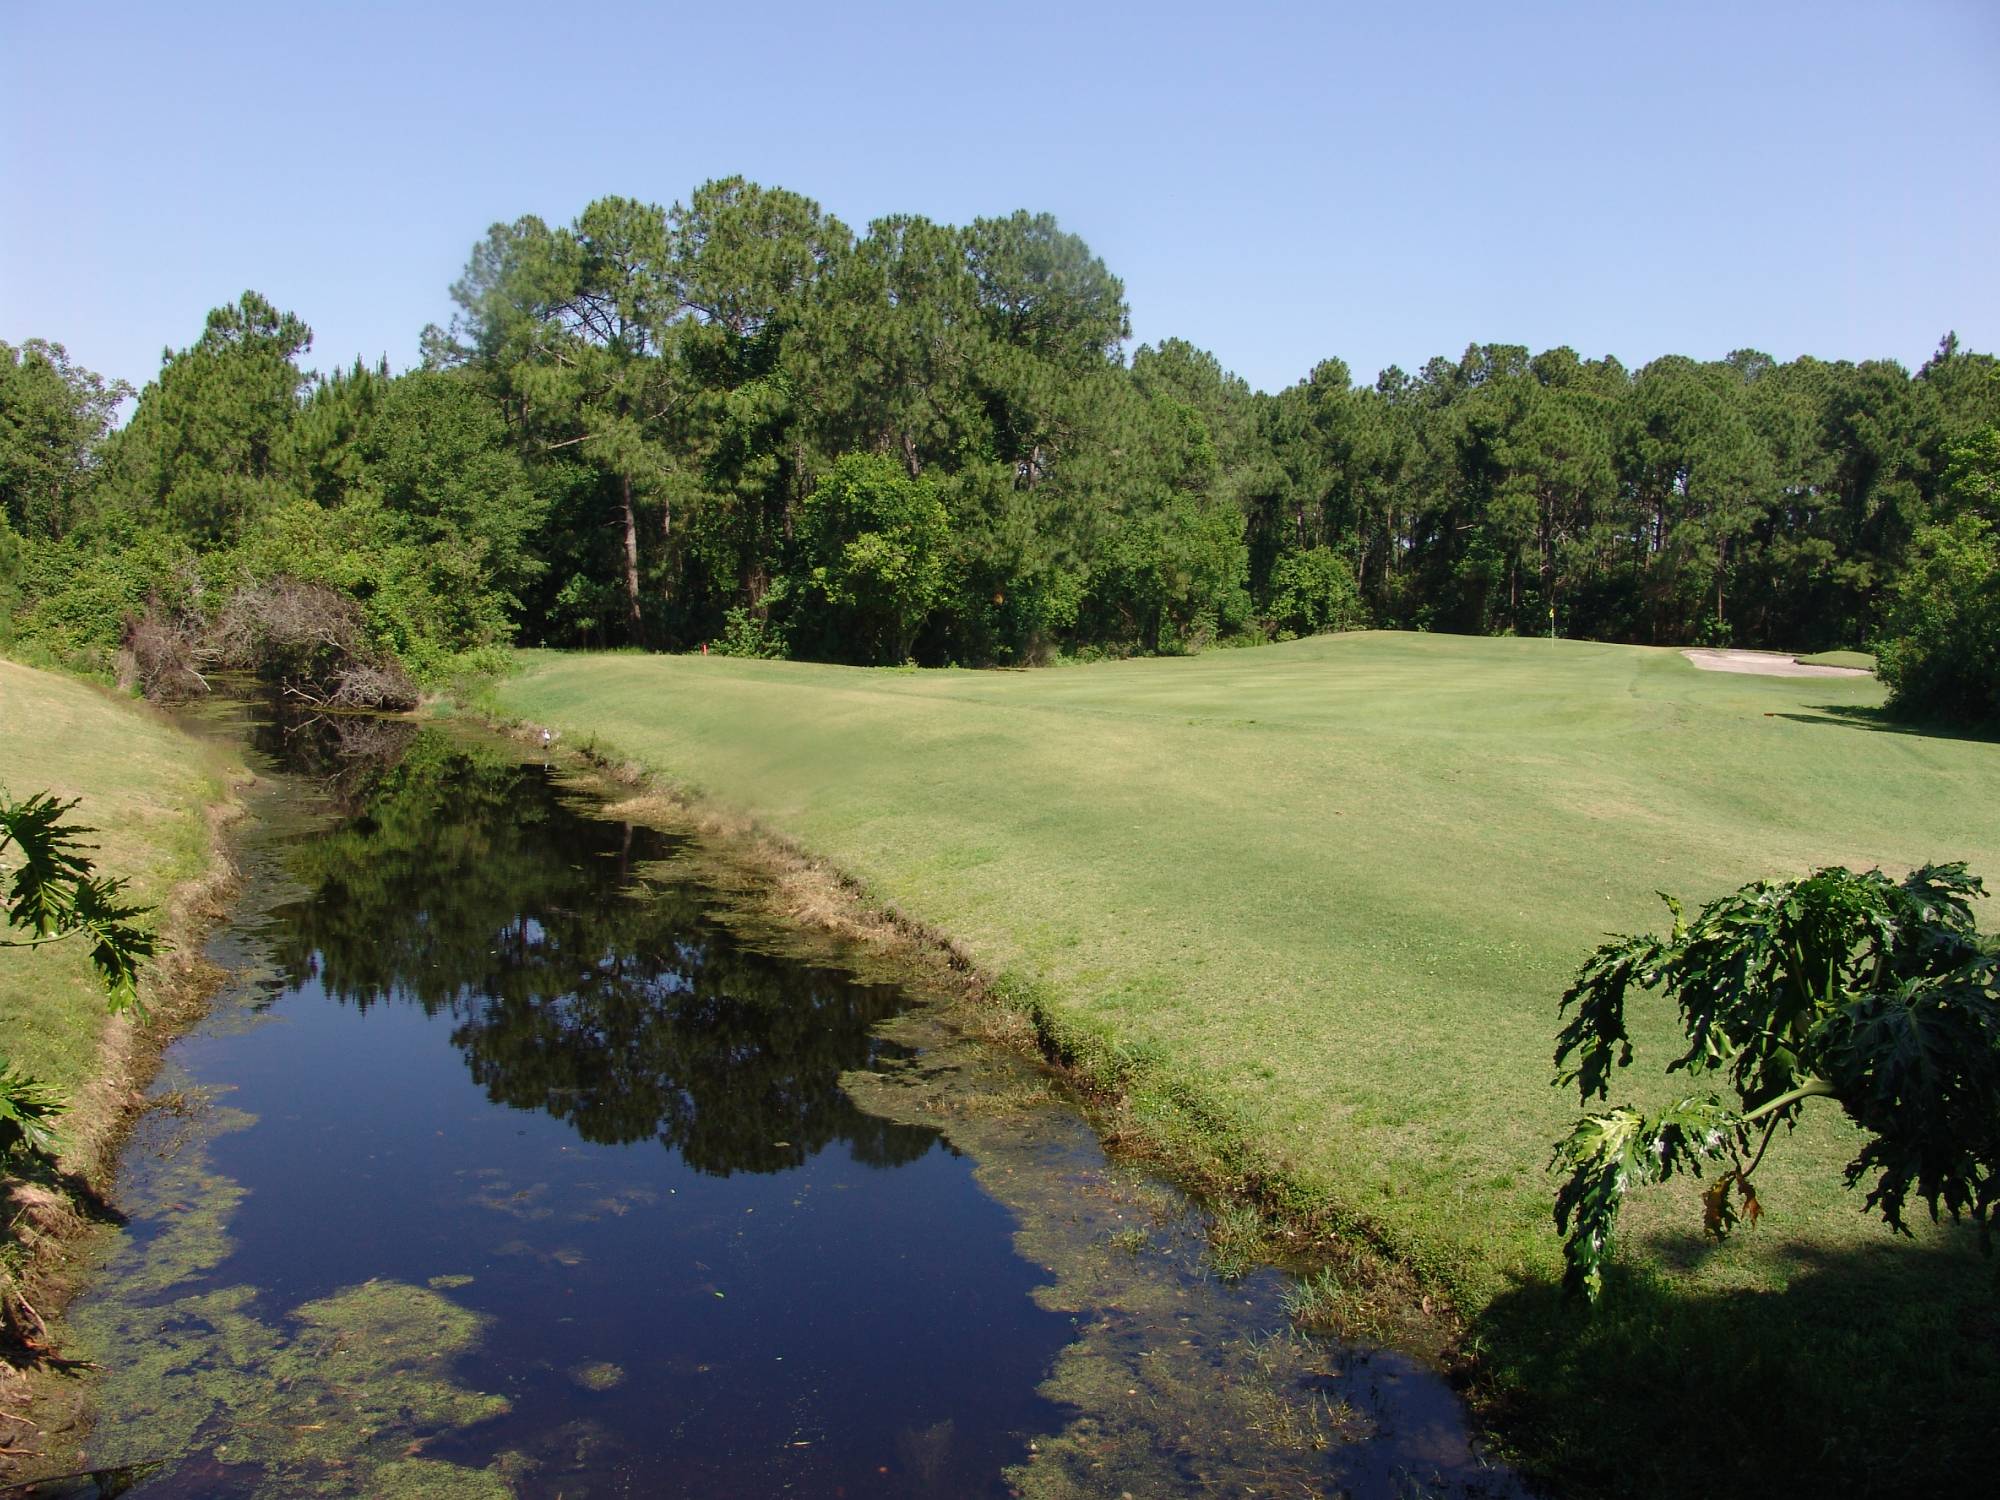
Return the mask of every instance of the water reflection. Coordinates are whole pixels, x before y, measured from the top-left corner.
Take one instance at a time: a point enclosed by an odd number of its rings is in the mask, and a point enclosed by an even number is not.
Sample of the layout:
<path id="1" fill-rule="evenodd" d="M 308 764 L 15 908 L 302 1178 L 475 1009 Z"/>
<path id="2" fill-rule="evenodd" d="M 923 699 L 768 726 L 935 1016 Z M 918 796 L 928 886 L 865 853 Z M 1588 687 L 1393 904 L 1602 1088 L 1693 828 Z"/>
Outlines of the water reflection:
<path id="1" fill-rule="evenodd" d="M 340 809 L 351 812 L 363 806 L 383 774 L 398 763 L 421 731 L 419 725 L 409 720 L 324 712 L 270 699 L 247 727 L 251 747 L 293 776 L 308 783 Z"/>
<path id="2" fill-rule="evenodd" d="M 293 870 L 313 895 L 281 912 L 273 949 L 278 970 L 294 988 L 315 979 L 328 995 L 359 1008 L 405 1002 L 453 1019 L 451 1039 L 493 1102 L 552 1114 L 598 1145 L 658 1139 L 703 1173 L 784 1170 L 838 1140 L 862 1163 L 887 1166 L 913 1161 L 937 1143 L 935 1133 L 861 1113 L 838 1086 L 843 1071 L 871 1066 L 886 1048 L 869 1031 L 900 1004 L 896 991 L 756 953 L 726 938 L 706 915 L 701 893 L 656 867 L 674 851 L 675 840 L 650 829 L 590 818 L 568 805 L 548 771 L 414 731 L 397 762 L 370 768 L 366 811 L 296 850 Z M 286 743 L 316 748 L 315 738 L 294 733 Z"/>

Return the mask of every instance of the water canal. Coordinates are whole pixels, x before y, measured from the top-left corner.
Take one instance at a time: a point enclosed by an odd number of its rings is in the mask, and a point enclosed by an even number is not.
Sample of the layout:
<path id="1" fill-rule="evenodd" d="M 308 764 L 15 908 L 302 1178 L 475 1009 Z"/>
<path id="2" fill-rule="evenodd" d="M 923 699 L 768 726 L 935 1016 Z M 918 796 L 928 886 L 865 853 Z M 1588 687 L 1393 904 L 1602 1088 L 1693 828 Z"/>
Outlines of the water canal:
<path id="1" fill-rule="evenodd" d="M 382 720 L 287 720 L 238 706 L 220 732 L 250 735 L 262 779 L 242 852 L 246 894 L 210 953 L 232 976 L 205 1023 L 174 1047 L 123 1165 L 117 1200 L 128 1218 L 69 1317 L 70 1344 L 104 1369 L 79 1467 L 136 1470 L 145 1496 L 342 1495 L 451 1497 L 1514 1494 L 1513 1482 L 1478 1459 L 1450 1389 L 1413 1360 L 1309 1339 L 1289 1329 L 1280 1274 L 1214 1275 L 1199 1214 L 1164 1185 L 1111 1163 L 1038 1067 L 953 1031 L 938 1007 L 827 937 L 775 927 L 693 834 L 624 820 L 599 789 L 491 738 Z"/>

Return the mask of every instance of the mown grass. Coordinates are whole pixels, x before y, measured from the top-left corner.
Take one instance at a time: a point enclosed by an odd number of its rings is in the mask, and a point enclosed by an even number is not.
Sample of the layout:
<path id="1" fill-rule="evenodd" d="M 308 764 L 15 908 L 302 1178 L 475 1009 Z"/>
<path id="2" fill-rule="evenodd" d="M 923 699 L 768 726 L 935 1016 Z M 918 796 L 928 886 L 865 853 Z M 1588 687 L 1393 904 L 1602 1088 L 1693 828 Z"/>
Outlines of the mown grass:
<path id="1" fill-rule="evenodd" d="M 1715 1360 L 1757 1451 L 1719 1465 L 1817 1464 L 1856 1390 L 1898 1410 L 1932 1392 L 1926 1433 L 1943 1420 L 1934 1338 L 1991 1316 L 1994 1277 L 1961 1231 L 1920 1229 L 1917 1244 L 1894 1244 L 1839 1181 L 1854 1136 L 1825 1111 L 1774 1154 L 1761 1176 L 1767 1219 L 1719 1248 L 1703 1243 L 1691 1190 L 1639 1202 L 1628 1225 L 1632 1265 L 1613 1311 L 1585 1320 L 1551 1298 L 1560 1260 L 1544 1163 L 1577 1103 L 1549 1086 L 1557 995 L 1602 936 L 1660 923 L 1659 890 L 1700 901 L 1758 876 L 1953 859 L 2000 879 L 2000 746 L 1880 730 L 1876 682 L 1701 673 L 1672 651 L 1560 642 L 1363 633 L 1244 652 L 1035 672 L 875 671 L 704 658 L 529 655 L 495 693 L 502 710 L 602 743 L 796 838 L 859 878 L 875 897 L 951 932 L 983 967 L 1021 982 L 1066 1030 L 1113 1057 L 1146 1109 L 1196 1122 L 1335 1212 L 1360 1221 L 1464 1310 L 1489 1399 L 1544 1472 L 1593 1488 L 1600 1453 L 1646 1448 L 1646 1406 L 1593 1418 L 1603 1441 L 1586 1441 L 1562 1403 L 1606 1378 L 1682 1388 Z M 1866 1335 L 1876 1351 L 1864 1378 L 1841 1368 L 1774 1414 L 1741 1404 L 1736 1369 L 1775 1370 L 1805 1306 L 1839 1338 Z M 1625 1082 L 1635 1103 L 1660 1100 L 1670 1028 L 1663 1017 L 1639 1028 L 1640 1064 Z M 1948 1381 L 1994 1394 L 1991 1358 Z"/>
<path id="2" fill-rule="evenodd" d="M 1832 650 L 1818 653 L 1798 656 L 1794 659 L 1802 664 L 1846 667 L 1874 672 L 1876 664 L 1874 656 L 1867 652 L 1852 650 Z"/>
<path id="3" fill-rule="evenodd" d="M 96 846 L 89 856 L 102 872 L 129 878 L 129 892 L 139 903 L 158 907 L 177 884 L 204 871 L 210 840 L 204 808 L 219 797 L 218 771 L 207 751 L 139 706 L 96 686 L 0 659 L 0 784 L 15 801 L 44 790 L 80 802 L 68 819 L 95 829 L 83 841 Z M 25 1070 L 74 1097 L 94 1074 L 106 1018 L 104 992 L 93 978 L 81 940 L 29 950 L 0 950 L 0 1051 Z"/>

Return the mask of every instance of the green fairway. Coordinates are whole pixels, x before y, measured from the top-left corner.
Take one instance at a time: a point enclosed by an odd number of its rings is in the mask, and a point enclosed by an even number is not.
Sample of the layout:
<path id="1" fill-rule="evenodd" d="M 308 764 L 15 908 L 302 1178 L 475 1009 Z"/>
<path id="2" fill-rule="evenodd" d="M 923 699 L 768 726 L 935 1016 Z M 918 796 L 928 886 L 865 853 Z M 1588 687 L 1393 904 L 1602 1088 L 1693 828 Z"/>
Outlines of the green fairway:
<path id="1" fill-rule="evenodd" d="M 1033 672 L 877 671 L 717 658 L 534 654 L 496 691 L 502 710 L 614 748 L 832 859 L 881 899 L 951 932 L 985 969 L 1031 980 L 1064 1020 L 1124 1043 L 1146 1095 L 1197 1100 L 1289 1179 L 1367 1222 L 1408 1260 L 1438 1277 L 1471 1315 L 1558 1275 L 1547 1148 L 1576 1114 L 1576 1099 L 1549 1087 L 1557 996 L 1602 935 L 1661 924 L 1660 889 L 1701 901 L 1752 879 L 1832 863 L 1893 869 L 1953 858 L 2000 878 L 2000 745 L 1895 732 L 1871 716 L 1883 693 L 1871 678 L 1764 678 L 1695 670 L 1678 652 L 1597 644 L 1376 633 L 1312 639 L 1267 649 Z M 1991 1296 L 1991 1276 L 1961 1231 L 1918 1228 L 1919 1246 L 1897 1245 L 1838 1179 L 1855 1137 L 1824 1110 L 1764 1167 L 1764 1223 L 1715 1250 L 1703 1244 L 1692 1190 L 1639 1201 L 1627 1220 L 1627 1245 L 1690 1304 L 1812 1279 L 1835 1257 L 1859 1257 L 1888 1277 L 1920 1255 L 1934 1306 Z M 1666 1099 L 1669 1027 L 1641 1021 L 1639 1062 L 1614 1091 L 1646 1106 Z"/>

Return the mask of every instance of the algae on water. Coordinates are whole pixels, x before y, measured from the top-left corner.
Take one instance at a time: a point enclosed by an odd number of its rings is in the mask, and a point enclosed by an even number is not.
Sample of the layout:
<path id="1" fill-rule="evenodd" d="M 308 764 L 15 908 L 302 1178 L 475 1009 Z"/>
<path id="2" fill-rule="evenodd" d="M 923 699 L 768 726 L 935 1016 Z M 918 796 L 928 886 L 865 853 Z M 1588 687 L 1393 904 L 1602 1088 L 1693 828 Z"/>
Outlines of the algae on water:
<path id="1" fill-rule="evenodd" d="M 203 1100 L 194 1103 L 171 1138 L 156 1147 L 151 1165 L 124 1192 L 125 1208 L 133 1220 L 144 1222 L 152 1232 L 144 1241 L 122 1236 L 106 1260 L 104 1270 L 117 1279 L 121 1298 L 141 1302 L 219 1267 L 235 1249 L 228 1226 L 245 1192 L 238 1182 L 211 1169 L 206 1145 L 216 1137 L 250 1128 L 257 1116 Z M 160 1117 L 152 1116 L 145 1125 L 155 1127 Z"/>
<path id="2" fill-rule="evenodd" d="M 367 1493 L 376 1500 L 509 1500 L 515 1492 L 506 1478 L 489 1470 L 473 1470 L 461 1466 L 424 1459 L 403 1459 L 380 1466 L 369 1477 Z"/>
<path id="3" fill-rule="evenodd" d="M 1330 1480 L 1329 1452 L 1368 1435 L 1369 1423 L 1328 1389 L 1327 1346 L 1313 1339 L 1257 1333 L 1242 1304 L 1254 1298 L 1274 1329 L 1286 1323 L 1272 1272 L 1230 1287 L 1217 1282 L 1202 1220 L 1183 1197 L 1153 1179 L 1103 1162 L 1084 1123 L 1053 1105 L 1045 1077 L 914 1013 L 883 1028 L 918 1051 L 924 1064 L 847 1074 L 842 1083 L 863 1107 L 894 1119 L 931 1124 L 978 1161 L 979 1180 L 1016 1215 L 1016 1252 L 1048 1273 L 1035 1295 L 1040 1306 L 1071 1315 L 1077 1335 L 1059 1356 L 1040 1393 L 1070 1410 L 1063 1430 L 1041 1436 L 1006 1477 L 1016 1493 L 1039 1500 L 1131 1493 L 1320 1493 Z"/>
<path id="4" fill-rule="evenodd" d="M 158 1461 L 172 1468 L 196 1460 L 219 1467 L 218 1487 L 301 1494 L 460 1497 L 483 1500 L 512 1493 L 500 1476 L 418 1457 L 424 1442 L 507 1412 L 507 1399 L 464 1388 L 451 1375 L 452 1361 L 479 1341 L 488 1320 L 431 1288 L 375 1279 L 305 1303 L 275 1318 L 260 1312 L 257 1287 L 208 1284 L 232 1249 L 227 1225 L 243 1193 L 239 1185 L 211 1168 L 204 1139 L 181 1147 L 140 1175 L 130 1194 L 139 1220 L 158 1227 L 148 1237 L 123 1236 L 100 1283 L 109 1294 L 78 1306 L 69 1331 L 75 1348 L 103 1369 L 96 1402 L 107 1418 L 89 1440 L 81 1462 L 99 1468 Z M 208 1135 L 249 1123 L 239 1111 L 213 1111 Z M 446 1274 L 434 1279 L 438 1287 L 458 1286 L 470 1278 Z"/>
<path id="5" fill-rule="evenodd" d="M 620 1365 L 609 1361 L 595 1361 L 574 1366 L 569 1373 L 573 1382 L 584 1389 L 599 1392 L 611 1390 L 621 1384 L 625 1378 L 625 1371 Z"/>
<path id="6" fill-rule="evenodd" d="M 507 1412 L 507 1399 L 463 1388 L 450 1377 L 450 1361 L 477 1341 L 486 1320 L 427 1288 L 376 1280 L 297 1307 L 278 1321 L 265 1321 L 255 1313 L 256 1288 L 228 1287 L 151 1305 L 122 1301 L 102 1308 L 79 1330 L 107 1371 L 99 1397 L 102 1409 L 118 1413 L 90 1442 L 89 1462 L 102 1467 L 163 1458 L 171 1463 L 205 1451 L 230 1469 L 248 1468 L 291 1493 L 505 1495 L 504 1482 L 446 1464 L 404 1462 L 424 1441 Z M 428 1489 L 392 1487 L 426 1477 L 450 1481 Z"/>

